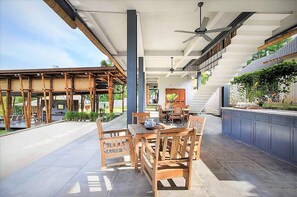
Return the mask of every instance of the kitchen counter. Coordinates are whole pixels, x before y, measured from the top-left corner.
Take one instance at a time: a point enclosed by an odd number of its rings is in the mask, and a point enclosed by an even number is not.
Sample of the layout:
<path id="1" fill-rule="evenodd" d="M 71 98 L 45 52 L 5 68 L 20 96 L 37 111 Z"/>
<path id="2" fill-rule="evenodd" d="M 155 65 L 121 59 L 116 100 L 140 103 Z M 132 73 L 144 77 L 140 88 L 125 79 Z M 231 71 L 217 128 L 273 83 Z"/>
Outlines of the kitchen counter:
<path id="1" fill-rule="evenodd" d="M 272 110 L 268 109 L 242 109 L 227 107 L 222 107 L 222 133 L 230 136 L 268 152 L 273 154 L 283 159 L 285 159 L 293 163 L 297 164 L 297 112 L 293 111 Z"/>

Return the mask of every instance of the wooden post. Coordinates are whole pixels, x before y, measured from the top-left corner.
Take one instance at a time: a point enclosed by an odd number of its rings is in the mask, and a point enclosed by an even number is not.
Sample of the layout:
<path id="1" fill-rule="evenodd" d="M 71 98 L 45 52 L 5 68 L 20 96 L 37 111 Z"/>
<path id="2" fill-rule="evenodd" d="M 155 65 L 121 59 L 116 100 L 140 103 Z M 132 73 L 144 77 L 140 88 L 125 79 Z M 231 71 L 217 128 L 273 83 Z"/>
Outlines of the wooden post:
<path id="1" fill-rule="evenodd" d="M 4 129 L 9 130 L 10 130 L 10 123 L 11 107 L 11 79 L 8 79 L 8 81 L 6 93 L 6 119 L 7 123 L 6 124 L 6 128 Z"/>
<path id="2" fill-rule="evenodd" d="M 5 128 L 6 130 L 8 127 L 7 117 L 4 104 L 3 100 L 2 91 L 1 87 L 0 86 L 0 104 L 2 109 L 4 122 Z"/>
<path id="3" fill-rule="evenodd" d="M 11 113 L 14 114 L 14 110 L 16 98 L 17 97 L 13 96 L 12 104 Z"/>
<path id="4" fill-rule="evenodd" d="M 66 98 L 67 107 L 68 111 L 71 111 L 70 104 L 69 96 L 68 85 L 67 73 L 64 73 L 65 84 Z"/>
<path id="5" fill-rule="evenodd" d="M 92 92 L 93 98 L 92 102 L 93 108 L 93 112 L 96 112 L 96 105 L 95 107 L 96 99 L 96 81 L 94 80 L 96 80 L 94 76 L 93 79 L 93 94 Z"/>
<path id="6" fill-rule="evenodd" d="M 83 95 L 81 95 L 81 112 L 84 112 L 84 108 L 85 96 Z"/>
<path id="7" fill-rule="evenodd" d="M 110 113 L 113 113 L 113 79 L 111 75 L 110 74 L 109 72 L 108 74 L 108 93 L 109 105 L 109 109 Z"/>
<path id="8" fill-rule="evenodd" d="M 46 98 L 46 92 L 45 81 L 43 73 L 42 75 L 41 73 L 42 79 L 43 90 L 44 102 L 46 113 L 46 123 L 49 123 L 49 119 L 48 106 Z"/>
<path id="9" fill-rule="evenodd" d="M 95 105 L 94 92 L 96 92 L 95 83 L 95 78 L 92 78 L 92 73 L 89 73 L 89 83 L 90 95 L 91 111 L 94 112 L 95 110 Z"/>
<path id="10" fill-rule="evenodd" d="M 74 109 L 74 103 L 73 99 L 74 91 L 74 77 L 72 77 L 71 80 L 71 84 L 70 99 L 70 108 L 72 112 Z"/>
<path id="11" fill-rule="evenodd" d="M 125 89 L 125 85 L 122 85 L 122 112 L 124 112 L 124 108 L 125 102 L 124 103 L 125 97 L 124 99 Z"/>
<path id="12" fill-rule="evenodd" d="M 37 97 L 37 122 L 39 123 L 41 119 L 41 110 L 40 101 L 40 97 Z"/>
<path id="13" fill-rule="evenodd" d="M 27 128 L 30 128 L 31 127 L 32 113 L 31 101 L 32 99 L 32 80 L 30 77 L 28 80 L 29 88 L 27 94 L 27 111 L 28 115 L 27 116 L 28 120 L 27 121 Z"/>
<path id="14" fill-rule="evenodd" d="M 48 117 L 50 124 L 52 121 L 52 114 L 53 98 L 53 91 L 52 93 L 53 89 L 53 79 L 51 76 L 50 80 L 50 84 L 49 97 L 48 111 L 49 119 Z"/>
<path id="15" fill-rule="evenodd" d="M 24 89 L 23 84 L 22 76 L 20 75 L 19 74 L 19 78 L 21 90 L 23 105 L 23 112 L 25 117 L 26 123 L 26 127 L 29 128 L 30 126 L 28 114 L 28 107 L 27 109 L 28 99 L 26 103 L 26 101 Z"/>

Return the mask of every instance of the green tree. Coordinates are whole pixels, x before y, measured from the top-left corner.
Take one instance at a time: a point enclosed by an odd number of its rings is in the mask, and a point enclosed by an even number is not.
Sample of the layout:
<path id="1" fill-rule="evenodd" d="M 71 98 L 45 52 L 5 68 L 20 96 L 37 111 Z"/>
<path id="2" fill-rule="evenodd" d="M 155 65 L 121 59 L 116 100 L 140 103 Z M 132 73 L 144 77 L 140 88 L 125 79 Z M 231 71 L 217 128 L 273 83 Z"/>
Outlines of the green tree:
<path id="1" fill-rule="evenodd" d="M 106 67 L 113 66 L 113 64 L 111 60 L 109 59 L 105 60 L 102 60 L 100 63 L 101 67 Z"/>
<path id="2" fill-rule="evenodd" d="M 286 38 L 270 46 L 269 46 L 262 50 L 259 50 L 257 53 L 253 54 L 251 59 L 247 61 L 247 64 L 249 64 L 253 61 L 260 58 L 267 56 L 274 53 L 291 41 L 294 39 L 290 37 L 288 38 Z"/>

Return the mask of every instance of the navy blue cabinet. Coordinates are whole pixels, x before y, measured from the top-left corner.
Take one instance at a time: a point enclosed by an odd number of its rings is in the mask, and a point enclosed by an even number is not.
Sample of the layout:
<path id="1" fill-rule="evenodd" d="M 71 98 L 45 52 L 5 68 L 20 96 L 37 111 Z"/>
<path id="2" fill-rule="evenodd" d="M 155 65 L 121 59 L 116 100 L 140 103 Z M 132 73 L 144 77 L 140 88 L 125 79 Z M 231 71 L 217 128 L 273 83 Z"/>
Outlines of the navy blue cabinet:
<path id="1" fill-rule="evenodd" d="M 252 130 L 253 132 L 252 125 L 252 120 L 244 118 L 240 119 L 240 128 L 241 138 L 240 136 L 241 140 L 242 140 L 248 143 L 252 143 L 252 137 L 253 133 Z"/>
<path id="2" fill-rule="evenodd" d="M 222 132 L 235 138 L 243 141 L 247 143 L 255 146 L 261 149 L 274 154 L 290 161 L 297 164 L 297 118 L 296 116 L 272 114 L 267 111 L 267 113 L 259 112 L 255 112 L 251 110 L 241 110 L 230 108 L 222 108 Z"/>
<path id="3" fill-rule="evenodd" d="M 284 157 L 288 159 L 290 159 L 291 147 L 290 149 L 291 143 L 291 127 L 289 126 L 275 124 L 271 124 L 272 135 L 271 140 L 271 150 L 272 152 Z"/>
<path id="4" fill-rule="evenodd" d="M 292 149 L 292 159 L 297 162 L 297 127 L 295 128 L 294 126 L 292 129 L 292 147 L 291 145 Z M 297 124 L 297 119 L 296 122 Z"/>
<path id="5" fill-rule="evenodd" d="M 232 133 L 231 132 L 231 113 L 224 112 L 222 115 L 223 119 L 222 117 L 222 121 L 224 121 L 224 123 L 222 125 L 222 129 L 223 133 L 228 134 Z"/>
<path id="6" fill-rule="evenodd" d="M 231 129 L 231 135 L 235 137 L 240 138 L 240 117 L 239 119 L 236 115 L 235 117 L 232 117 L 231 124 L 232 122 Z"/>
<path id="7" fill-rule="evenodd" d="M 265 150 L 269 150 L 270 148 L 270 127 L 269 123 L 265 122 L 258 121 L 254 121 L 254 144 L 259 147 Z"/>

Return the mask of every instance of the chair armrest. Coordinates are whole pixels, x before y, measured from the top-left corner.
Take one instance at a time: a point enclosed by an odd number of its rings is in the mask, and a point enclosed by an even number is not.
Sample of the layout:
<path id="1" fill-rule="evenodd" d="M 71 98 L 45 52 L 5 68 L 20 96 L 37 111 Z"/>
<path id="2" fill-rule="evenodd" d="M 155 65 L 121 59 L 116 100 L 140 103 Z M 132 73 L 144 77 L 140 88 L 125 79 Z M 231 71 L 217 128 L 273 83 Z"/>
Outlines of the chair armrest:
<path id="1" fill-rule="evenodd" d="M 104 135 L 106 132 L 106 134 L 113 133 L 123 132 L 127 132 L 129 130 L 127 129 L 120 129 L 118 130 L 113 130 L 103 131 Z"/>
<path id="2" fill-rule="evenodd" d="M 108 134 L 112 137 L 115 136 L 119 136 L 119 134 L 123 132 L 127 135 L 131 134 L 130 133 L 128 129 L 121 129 L 117 130 L 113 130 L 103 131 L 103 135 Z"/>
<path id="3" fill-rule="evenodd" d="M 130 135 L 124 135 L 126 136 L 121 136 L 111 137 L 107 137 L 100 139 L 103 141 L 111 141 L 123 139 L 127 140 L 131 140 L 132 136 Z"/>
<path id="4" fill-rule="evenodd" d="M 148 150 L 150 154 L 154 155 L 155 158 L 155 152 L 152 148 L 150 144 L 148 142 L 146 138 L 141 138 L 142 143 L 142 147 L 143 146 Z"/>

